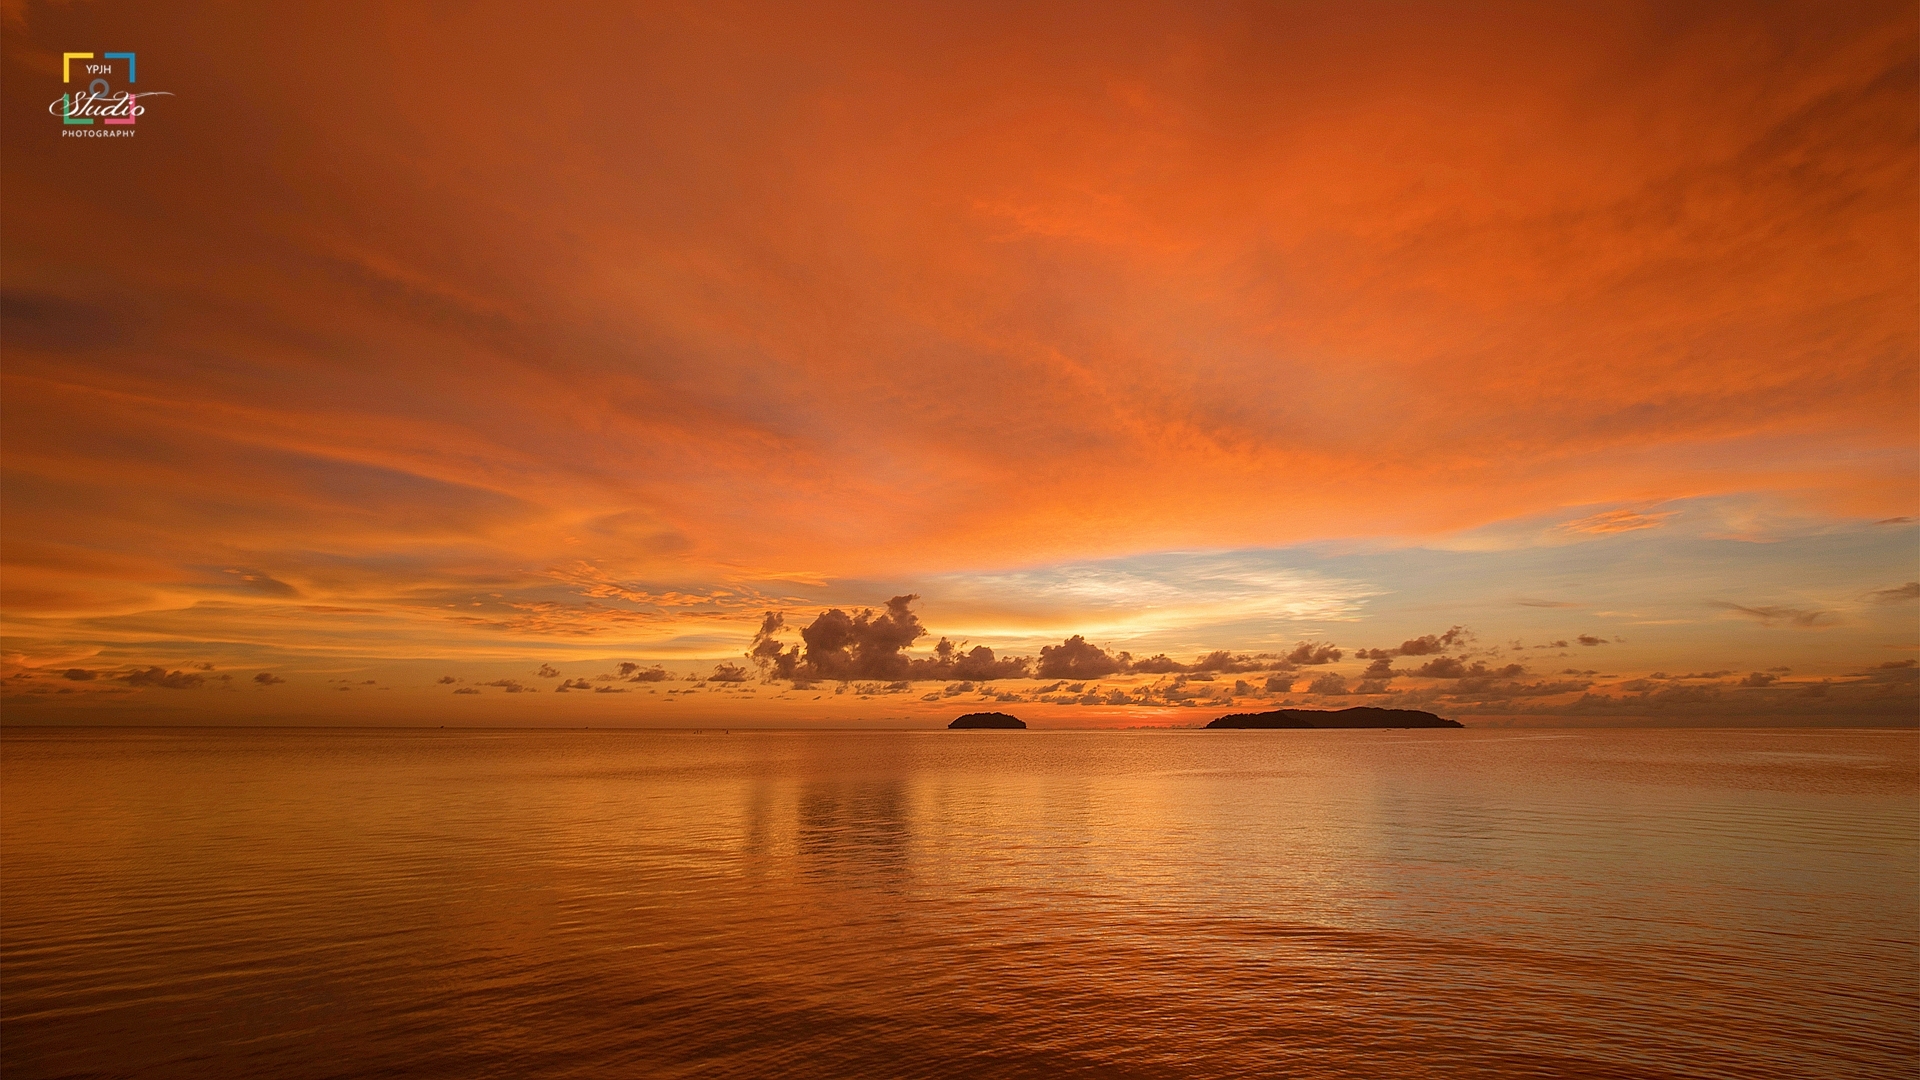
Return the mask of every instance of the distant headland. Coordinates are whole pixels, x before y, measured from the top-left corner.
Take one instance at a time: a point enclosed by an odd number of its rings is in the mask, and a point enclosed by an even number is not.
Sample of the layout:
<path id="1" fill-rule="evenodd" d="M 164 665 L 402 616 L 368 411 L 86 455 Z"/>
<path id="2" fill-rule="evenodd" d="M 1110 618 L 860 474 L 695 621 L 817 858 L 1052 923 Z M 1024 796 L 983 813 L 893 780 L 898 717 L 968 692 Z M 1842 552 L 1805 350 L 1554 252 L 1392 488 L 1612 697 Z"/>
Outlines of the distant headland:
<path id="1" fill-rule="evenodd" d="M 1345 728 L 1464 728 L 1462 724 L 1425 711 L 1366 707 L 1353 707 L 1333 711 L 1284 709 L 1258 713 L 1245 713 L 1222 716 L 1205 726 L 1210 729 L 1320 729 Z"/>
<path id="2" fill-rule="evenodd" d="M 1019 719 L 1011 715 L 998 712 L 981 712 L 962 715 L 948 725 L 949 729 L 1024 729 L 1028 726 Z"/>

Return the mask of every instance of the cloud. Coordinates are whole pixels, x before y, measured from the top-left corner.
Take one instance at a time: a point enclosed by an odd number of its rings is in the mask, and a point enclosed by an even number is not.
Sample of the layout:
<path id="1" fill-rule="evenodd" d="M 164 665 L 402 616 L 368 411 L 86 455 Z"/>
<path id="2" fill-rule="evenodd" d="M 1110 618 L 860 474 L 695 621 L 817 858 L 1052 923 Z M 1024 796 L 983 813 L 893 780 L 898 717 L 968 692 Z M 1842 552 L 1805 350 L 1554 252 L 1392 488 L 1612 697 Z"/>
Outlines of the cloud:
<path id="1" fill-rule="evenodd" d="M 1920 581 L 1912 581 L 1900 586 L 1876 591 L 1868 594 L 1869 598 L 1874 602 L 1884 604 L 1897 603 L 1909 600 L 1920 599 Z"/>
<path id="2" fill-rule="evenodd" d="M 1090 644 L 1080 635 L 1074 635 L 1057 646 L 1046 646 L 1041 649 L 1036 670 L 1037 678 L 1089 679 L 1105 677 L 1124 670 L 1130 658 L 1123 654 L 1116 656 L 1097 646 Z"/>
<path id="3" fill-rule="evenodd" d="M 1273 654 L 1246 655 L 1227 650 L 1218 650 L 1202 655 L 1190 664 L 1174 660 L 1163 653 L 1135 660 L 1129 652 L 1116 653 L 1112 659 L 1120 665 L 1119 672 L 1144 675 L 1186 673 L 1229 674 L 1269 670 L 1289 670 L 1301 663 L 1320 664 L 1337 661 L 1341 655 L 1338 649 L 1304 644 L 1294 652 L 1297 659 L 1274 658 Z"/>
<path id="4" fill-rule="evenodd" d="M 1577 603 L 1569 602 L 1534 599 L 1520 599 L 1515 601 L 1516 605 L 1540 608 L 1574 608 L 1583 606 Z"/>
<path id="5" fill-rule="evenodd" d="M 1404 656 L 1419 656 L 1439 653 L 1471 640 L 1472 633 L 1457 625 L 1438 635 L 1431 634 L 1404 641 L 1394 649 L 1362 649 L 1355 654 L 1358 659 L 1376 660 Z"/>
<path id="6" fill-rule="evenodd" d="M 1418 667 L 1412 674 L 1423 677 L 1449 680 L 1458 679 L 1495 677 L 1512 678 L 1526 673 L 1524 667 L 1518 664 L 1510 664 L 1500 668 L 1489 668 L 1484 662 L 1476 661 L 1469 665 L 1458 658 L 1448 657 L 1438 657 Z"/>
<path id="7" fill-rule="evenodd" d="M 602 686 L 594 688 L 594 692 L 602 694 L 613 693 L 626 693 L 630 692 L 627 688 L 621 687 Z"/>
<path id="8" fill-rule="evenodd" d="M 847 681 L 858 679 L 893 681 L 911 676 L 912 662 L 902 651 L 926 633 L 910 606 L 920 598 L 915 593 L 892 597 L 878 616 L 870 608 L 851 615 L 836 607 L 821 613 L 801 633 L 803 645 L 784 646 L 776 636 L 784 626 L 784 617 L 777 613 L 767 613 L 747 653 L 770 678 Z"/>
<path id="9" fill-rule="evenodd" d="M 1831 624 L 1833 620 L 1832 613 L 1823 610 L 1787 608 L 1778 606 L 1752 607 L 1726 602 L 1714 602 L 1714 606 L 1757 620 L 1765 626 L 1772 626 L 1780 622 L 1803 628 L 1813 628 Z"/>
<path id="10" fill-rule="evenodd" d="M 1308 692 L 1312 694 L 1334 696 L 1348 694 L 1346 681 L 1340 676 L 1329 671 L 1317 677 L 1309 685 Z"/>
<path id="11" fill-rule="evenodd" d="M 1535 697 L 1549 697 L 1585 691 L 1593 684 L 1587 681 L 1549 681 L 1527 684 L 1511 680 L 1505 671 L 1487 676 L 1463 678 L 1451 688 L 1450 696 L 1456 698 L 1470 697 L 1482 699 L 1501 699 Z"/>
<path id="12" fill-rule="evenodd" d="M 1265 669 L 1268 665 L 1260 660 L 1244 655 L 1236 655 L 1227 650 L 1217 650 L 1198 659 L 1188 670 L 1196 672 L 1206 672 L 1226 674 L 1250 672 Z M 1290 659 L 1294 663 L 1316 664 L 1337 661 L 1340 657 L 1340 651 L 1329 646 L 1320 646 L 1317 651 L 1304 644 L 1294 654 L 1304 655 L 1307 659 Z M 1330 656 L 1330 659 L 1318 659 L 1323 656 Z"/>
<path id="13" fill-rule="evenodd" d="M 1760 672 L 1752 672 L 1740 681 L 1738 685 L 1744 687 L 1766 687 L 1777 681 L 1778 677 L 1774 675 Z"/>
<path id="14" fill-rule="evenodd" d="M 1282 658 L 1286 664 L 1310 666 L 1321 666 L 1339 661 L 1343 654 L 1341 650 L 1327 643 L 1300 642 L 1297 647 Z"/>
<path id="15" fill-rule="evenodd" d="M 245 590 L 268 596 L 280 598 L 293 598 L 301 595 L 299 591 L 292 586 L 267 575 L 240 569 L 230 568 L 224 571 L 227 575 L 232 575 L 236 586 Z"/>
<path id="16" fill-rule="evenodd" d="M 97 673 L 91 670 L 76 668 L 69 668 L 62 674 L 62 678 L 72 681 L 91 681 L 97 678 Z"/>
<path id="17" fill-rule="evenodd" d="M 910 664 L 909 677 L 916 680 L 975 679 L 986 681 L 995 679 L 1026 677 L 1030 663 L 1025 657 L 997 658 L 993 650 L 985 646 L 977 646 L 963 653 L 944 636 L 935 646 L 935 656 L 932 660 L 914 659 Z"/>
<path id="18" fill-rule="evenodd" d="M 519 693 L 530 692 L 532 688 L 528 687 L 513 679 L 498 679 L 480 685 L 498 688 L 508 693 Z"/>
<path id="19" fill-rule="evenodd" d="M 594 689 L 591 683 L 583 678 L 564 681 L 555 686 L 555 692 L 565 692 L 575 690 L 590 690 Z"/>
<path id="20" fill-rule="evenodd" d="M 1575 639 L 1579 645 L 1591 647 L 1607 644 L 1606 639 L 1592 635 L 1586 634 L 1580 634 Z"/>
<path id="21" fill-rule="evenodd" d="M 1667 518 L 1674 516 L 1674 510 L 1648 514 L 1625 509 L 1618 509 L 1563 523 L 1554 527 L 1556 532 L 1596 535 L 1607 535 L 1661 527 Z"/>
<path id="22" fill-rule="evenodd" d="M 264 686 L 286 683 L 285 679 L 269 672 L 260 672 L 253 677 L 253 681 Z"/>
<path id="23" fill-rule="evenodd" d="M 482 693 L 479 689 L 474 687 L 461 687 L 454 690 L 453 693 L 459 695 L 473 695 Z"/>
<path id="24" fill-rule="evenodd" d="M 543 664 L 535 674 L 541 678 L 557 678 L 561 676 L 561 672 L 548 664 Z"/>
<path id="25" fill-rule="evenodd" d="M 712 673 L 707 677 L 706 681 L 720 683 L 739 683 L 747 681 L 749 677 L 749 670 L 741 666 L 729 663 L 723 663 L 715 666 Z"/>
<path id="26" fill-rule="evenodd" d="M 1457 679 L 1465 676 L 1467 671 L 1465 663 L 1459 659 L 1448 657 L 1439 657 L 1422 665 L 1412 673 L 1423 677 L 1447 679 Z"/>
<path id="27" fill-rule="evenodd" d="M 135 671 L 121 677 L 121 681 L 137 687 L 151 686 L 172 689 L 197 689 L 205 683 L 205 676 L 199 674 L 177 671 L 169 673 L 162 668 L 156 666 L 141 670 Z"/>
<path id="28" fill-rule="evenodd" d="M 638 683 L 663 682 L 671 680 L 673 676 L 671 672 L 658 664 L 645 668 L 631 662 L 623 662 L 617 666 L 619 674 L 626 681 Z"/>
<path id="29" fill-rule="evenodd" d="M 458 681 L 454 676 L 446 675 L 437 680 L 437 685 L 451 685 Z"/>

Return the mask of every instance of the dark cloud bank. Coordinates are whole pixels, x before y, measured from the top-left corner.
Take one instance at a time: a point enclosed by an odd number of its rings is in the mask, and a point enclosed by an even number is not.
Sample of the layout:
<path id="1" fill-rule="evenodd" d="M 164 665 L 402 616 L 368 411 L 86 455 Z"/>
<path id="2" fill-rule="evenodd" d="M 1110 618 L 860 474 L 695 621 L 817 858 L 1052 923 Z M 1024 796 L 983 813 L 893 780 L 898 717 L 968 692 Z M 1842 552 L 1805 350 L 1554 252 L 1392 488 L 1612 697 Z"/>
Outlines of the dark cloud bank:
<path id="1" fill-rule="evenodd" d="M 825 610 L 799 631 L 799 642 L 782 639 L 789 629 L 783 613 L 767 612 L 747 654 L 765 681 L 787 681 L 800 690 L 827 681 L 866 695 L 906 692 L 916 681 L 946 684 L 920 696 L 927 701 L 973 696 L 983 701 L 1094 705 L 1212 706 L 1233 704 L 1236 699 L 1368 699 L 1388 707 L 1437 708 L 1462 715 L 1727 722 L 1760 717 L 1807 719 L 1846 714 L 1861 717 L 1909 714 L 1919 689 L 1911 662 L 1867 666 L 1838 679 L 1791 681 L 1783 669 L 1742 674 L 1731 670 L 1625 679 L 1575 667 L 1541 678 L 1520 663 L 1502 661 L 1503 648 L 1482 647 L 1463 626 L 1404 640 L 1396 646 L 1358 649 L 1351 656 L 1369 663 L 1355 678 L 1330 669 L 1348 654 L 1330 642 L 1302 642 L 1287 652 L 1244 654 L 1218 650 L 1185 662 L 1160 654 L 1144 657 L 1108 649 L 1077 635 L 1041 649 L 1037 657 L 997 655 L 989 648 L 939 639 L 927 657 L 906 651 L 929 634 L 912 608 L 917 595 L 894 596 L 881 610 Z M 1510 649 L 1598 649 L 1620 639 L 1581 634 L 1529 647 L 1516 642 Z M 1047 685 L 1010 690 L 993 687 L 994 680 L 1039 679 Z M 709 680 L 732 681 L 740 668 L 723 664 Z M 1403 678 L 1421 683 L 1396 687 Z"/>
<path id="2" fill-rule="evenodd" d="M 967 647 L 942 636 L 933 647 L 931 657 L 912 657 L 904 651 L 928 633 L 910 606 L 920 597 L 910 594 L 892 597 L 881 611 L 864 609 L 852 615 L 836 607 L 823 612 L 799 631 L 800 641 L 791 643 L 780 638 L 787 628 L 784 614 L 768 611 L 747 655 L 768 679 L 788 680 L 804 686 L 819 681 L 847 682 L 857 680 L 884 682 L 945 681 L 980 682 L 1022 678 L 1084 680 L 1120 675 L 1211 674 L 1291 670 L 1336 662 L 1344 655 L 1339 649 L 1321 643 L 1303 642 L 1289 654 L 1240 655 L 1221 650 L 1186 664 L 1161 654 L 1144 658 L 1108 650 L 1077 635 L 1041 649 L 1037 657 L 1000 657 L 988 646 Z"/>

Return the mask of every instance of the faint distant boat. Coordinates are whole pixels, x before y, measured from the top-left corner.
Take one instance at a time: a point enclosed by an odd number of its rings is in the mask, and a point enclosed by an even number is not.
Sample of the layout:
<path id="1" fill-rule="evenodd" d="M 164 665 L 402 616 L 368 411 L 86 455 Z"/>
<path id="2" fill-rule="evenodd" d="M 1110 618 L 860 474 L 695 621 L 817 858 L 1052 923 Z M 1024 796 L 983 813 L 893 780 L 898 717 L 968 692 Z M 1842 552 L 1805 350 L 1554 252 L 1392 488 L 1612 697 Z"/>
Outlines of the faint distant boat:
<path id="1" fill-rule="evenodd" d="M 981 712 L 962 715 L 948 725 L 949 729 L 1024 729 L 1028 726 L 1019 719 L 1011 715 L 998 712 Z"/>
<path id="2" fill-rule="evenodd" d="M 1439 728 L 1464 728 L 1462 724 L 1425 711 L 1363 707 L 1353 707 L 1340 710 L 1314 710 L 1284 709 L 1258 713 L 1242 713 L 1223 716 L 1205 726 L 1211 729 Z"/>

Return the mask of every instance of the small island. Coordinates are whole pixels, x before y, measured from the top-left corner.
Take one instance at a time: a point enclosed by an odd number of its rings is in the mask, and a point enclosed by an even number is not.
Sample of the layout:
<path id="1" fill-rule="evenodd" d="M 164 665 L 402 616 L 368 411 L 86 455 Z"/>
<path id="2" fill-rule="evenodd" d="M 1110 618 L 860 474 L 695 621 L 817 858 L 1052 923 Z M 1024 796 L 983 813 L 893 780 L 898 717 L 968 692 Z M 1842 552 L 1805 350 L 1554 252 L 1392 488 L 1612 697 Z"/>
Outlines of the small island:
<path id="1" fill-rule="evenodd" d="M 1464 728 L 1462 724 L 1425 711 L 1368 707 L 1354 707 L 1327 711 L 1318 710 L 1282 709 L 1259 713 L 1244 713 L 1222 716 L 1205 726 L 1210 729 L 1239 729 Z"/>
<path id="2" fill-rule="evenodd" d="M 1028 726 L 1019 719 L 1011 715 L 998 712 L 981 712 L 962 715 L 948 725 L 948 729 L 1024 729 Z"/>

